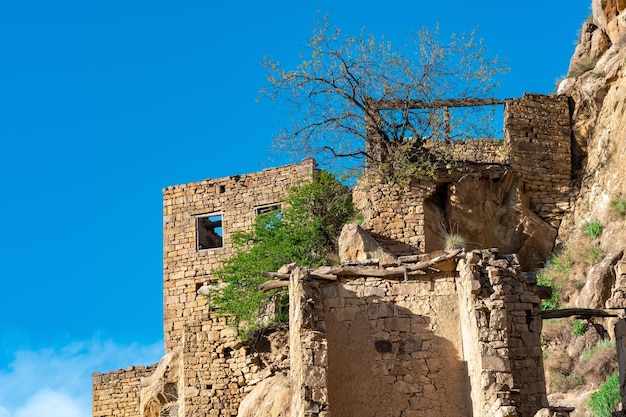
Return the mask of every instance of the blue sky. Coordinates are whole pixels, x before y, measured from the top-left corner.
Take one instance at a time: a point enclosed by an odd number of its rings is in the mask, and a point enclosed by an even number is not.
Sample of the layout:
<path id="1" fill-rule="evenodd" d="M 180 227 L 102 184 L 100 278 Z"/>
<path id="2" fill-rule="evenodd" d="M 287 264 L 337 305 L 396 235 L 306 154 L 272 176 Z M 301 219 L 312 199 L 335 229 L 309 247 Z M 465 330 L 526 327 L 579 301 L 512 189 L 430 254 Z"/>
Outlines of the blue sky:
<path id="1" fill-rule="evenodd" d="M 0 322 L 0 417 L 89 416 L 91 373 L 156 362 L 162 353 L 162 222 L 161 189 L 170 185 L 255 171 L 287 162 L 284 158 L 268 153 L 272 136 L 277 133 L 286 113 L 268 101 L 255 102 L 266 76 L 259 62 L 266 55 L 279 60 L 288 68 L 296 65 L 319 15 L 329 13 L 331 23 L 356 36 L 360 28 L 402 46 L 409 31 L 439 22 L 442 35 L 476 28 L 493 54 L 506 58 L 512 70 L 502 80 L 501 97 L 517 97 L 524 92 L 553 93 L 556 80 L 566 73 L 580 26 L 590 13 L 590 0 L 563 0 L 514 2 L 451 0 L 445 2 L 371 1 L 349 2 L 340 0 L 252 2 L 164 1 L 154 0 L 60 1 L 0 1 L 0 171 L 3 184 L 1 206 L 4 222 L 0 250 L 2 294 Z"/>

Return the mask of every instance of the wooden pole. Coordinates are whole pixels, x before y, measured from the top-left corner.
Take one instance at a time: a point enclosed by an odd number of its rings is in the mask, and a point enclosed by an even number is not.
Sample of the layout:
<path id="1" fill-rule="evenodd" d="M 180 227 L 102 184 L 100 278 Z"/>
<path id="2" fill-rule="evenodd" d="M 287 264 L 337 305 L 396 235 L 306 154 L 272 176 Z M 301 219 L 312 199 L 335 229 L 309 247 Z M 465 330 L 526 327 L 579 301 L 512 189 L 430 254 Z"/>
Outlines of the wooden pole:
<path id="1" fill-rule="evenodd" d="M 615 325 L 615 331 L 617 355 L 619 373 L 620 389 L 620 393 L 622 405 L 622 410 L 626 410 L 626 321 L 622 315 L 617 321 Z"/>

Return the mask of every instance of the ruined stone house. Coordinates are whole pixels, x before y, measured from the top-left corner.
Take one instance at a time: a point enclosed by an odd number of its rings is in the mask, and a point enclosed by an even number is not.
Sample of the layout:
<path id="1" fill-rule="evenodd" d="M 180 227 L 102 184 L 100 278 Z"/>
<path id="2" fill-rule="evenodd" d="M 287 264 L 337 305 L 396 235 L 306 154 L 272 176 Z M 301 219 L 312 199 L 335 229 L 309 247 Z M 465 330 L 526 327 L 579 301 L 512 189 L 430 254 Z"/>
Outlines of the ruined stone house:
<path id="1" fill-rule="evenodd" d="M 371 264 L 358 275 L 334 274 L 335 280 L 316 279 L 309 270 L 295 269 L 290 276 L 290 315 L 289 358 L 281 357 L 282 365 L 265 362 L 258 346 L 243 345 L 223 319 L 212 315 L 206 300 L 197 293 L 202 286 L 216 282 L 210 272 L 233 253 L 230 234 L 250 228 L 259 212 L 279 206 L 289 187 L 315 176 L 315 162 L 308 158 L 299 163 L 254 173 L 169 187 L 163 190 L 164 230 L 164 338 L 166 355 L 160 363 L 93 375 L 93 416 L 155 417 L 160 416 L 236 416 L 243 400 L 260 385 L 281 373 L 287 378 L 292 416 L 370 416 L 475 415 L 530 416 L 547 405 L 540 344 L 541 322 L 536 284 L 531 270 L 551 250 L 561 216 L 568 210 L 571 172 L 570 120 L 567 98 L 559 96 L 529 95 L 505 102 L 505 141 L 476 140 L 454 143 L 454 153 L 467 164 L 462 171 L 438 176 L 438 180 L 422 179 L 402 187 L 364 179 L 355 186 L 354 199 L 365 219 L 363 226 L 397 259 L 396 265 Z M 443 235 L 452 226 L 473 245 L 465 257 L 448 260 L 427 271 L 411 271 L 412 263 L 430 259 L 425 253 L 443 249 Z M 389 268 L 404 268 L 402 275 Z"/>

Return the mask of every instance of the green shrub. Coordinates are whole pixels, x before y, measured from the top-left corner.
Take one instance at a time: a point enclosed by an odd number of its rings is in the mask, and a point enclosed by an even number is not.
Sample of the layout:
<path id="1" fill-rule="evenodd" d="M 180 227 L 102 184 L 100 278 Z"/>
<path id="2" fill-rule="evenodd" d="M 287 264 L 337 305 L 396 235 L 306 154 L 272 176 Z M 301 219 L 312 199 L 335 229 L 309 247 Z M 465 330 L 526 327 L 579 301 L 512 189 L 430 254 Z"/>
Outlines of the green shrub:
<path id="1" fill-rule="evenodd" d="M 551 310 L 560 308 L 562 304 L 559 296 L 559 292 L 566 281 L 573 267 L 573 261 L 569 250 L 564 250 L 559 253 L 551 257 L 548 261 L 546 267 L 537 274 L 537 285 L 547 286 L 552 288 L 552 297 L 546 300 L 542 300 L 541 306 L 542 310 Z"/>
<path id="2" fill-rule="evenodd" d="M 621 197 L 614 199 L 610 202 L 610 205 L 613 211 L 617 216 L 622 217 L 626 217 L 626 199 Z"/>
<path id="3" fill-rule="evenodd" d="M 577 336 L 581 336 L 582 335 L 586 332 L 588 328 L 588 324 L 585 320 L 575 319 L 572 323 L 572 329 L 573 333 Z"/>
<path id="4" fill-rule="evenodd" d="M 583 224 L 583 228 L 585 232 L 585 233 L 593 239 L 594 239 L 598 238 L 601 234 L 603 229 L 603 227 L 598 219 L 593 219 L 595 220 L 587 221 Z"/>
<path id="5" fill-rule="evenodd" d="M 558 292 L 559 288 L 550 276 L 545 269 L 537 274 L 537 284 L 543 286 L 552 287 L 552 295 L 550 299 L 546 299 L 542 300 L 541 305 L 541 310 L 552 310 L 557 309 L 561 306 L 560 298 Z"/>
<path id="6" fill-rule="evenodd" d="M 611 417 L 613 412 L 618 410 L 618 407 L 621 402 L 619 383 L 619 376 L 618 372 L 614 372 L 608 379 L 599 389 L 599 390 L 591 394 L 589 401 L 587 402 L 587 406 L 592 413 L 594 417 Z"/>
<path id="7" fill-rule="evenodd" d="M 609 339 L 601 339 L 593 346 L 584 350 L 581 354 L 580 361 L 584 363 L 588 362 L 593 356 L 604 349 L 608 349 L 615 350 L 615 344 Z"/>
<path id="8" fill-rule="evenodd" d="M 285 264 L 292 263 L 307 267 L 315 267 L 326 263 L 335 251 L 337 238 L 343 225 L 355 215 L 349 190 L 328 173 L 321 170 L 316 177 L 315 181 L 305 182 L 291 189 L 285 202 L 283 212 L 269 212 L 258 216 L 250 232 L 233 234 L 232 239 L 236 255 L 223 261 L 221 266 L 214 273 L 224 284 L 215 288 L 210 295 L 210 304 L 217 314 L 226 316 L 230 324 L 240 329 L 242 338 L 261 325 L 258 312 L 273 299 L 285 310 L 287 291 L 267 293 L 258 292 L 258 286 L 268 279 L 261 276 L 263 271 L 275 271 Z M 274 321 L 281 320 L 281 309 L 277 309 Z"/>

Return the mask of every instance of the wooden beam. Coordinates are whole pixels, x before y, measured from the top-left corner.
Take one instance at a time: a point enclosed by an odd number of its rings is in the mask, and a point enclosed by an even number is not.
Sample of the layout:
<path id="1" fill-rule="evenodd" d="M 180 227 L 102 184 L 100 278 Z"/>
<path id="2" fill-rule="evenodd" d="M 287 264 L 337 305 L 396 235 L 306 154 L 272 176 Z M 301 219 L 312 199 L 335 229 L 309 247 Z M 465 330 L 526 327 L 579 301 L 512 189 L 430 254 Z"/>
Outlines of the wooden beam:
<path id="1" fill-rule="evenodd" d="M 444 262 L 457 256 L 462 251 L 459 249 L 452 252 L 444 254 L 430 260 L 420 262 L 410 265 L 382 269 L 367 267 L 340 266 L 334 267 L 330 266 L 317 268 L 311 272 L 311 276 L 320 275 L 354 276 L 383 278 L 387 277 L 402 276 L 425 270 L 432 267 L 437 264 Z"/>
<path id="2" fill-rule="evenodd" d="M 259 291 L 263 293 L 273 290 L 281 288 L 284 288 L 289 286 L 289 281 L 275 280 L 271 280 L 263 283 L 258 286 Z"/>
<path id="3" fill-rule="evenodd" d="M 565 309 L 552 310 L 542 311 L 540 314 L 543 319 L 559 318 L 572 317 L 572 316 L 580 318 L 607 317 L 620 317 L 620 311 L 623 315 L 624 309 L 614 310 L 597 309 L 575 308 L 567 308 Z"/>
<path id="4" fill-rule="evenodd" d="M 416 109 L 429 109 L 436 108 L 459 107 L 472 107 L 504 104 L 508 100 L 489 98 L 485 99 L 475 98 L 458 98 L 456 99 L 440 99 L 430 102 L 426 102 L 422 100 L 405 100 L 401 99 L 385 100 L 378 100 L 370 99 L 369 104 L 376 110 L 393 110 Z"/>

